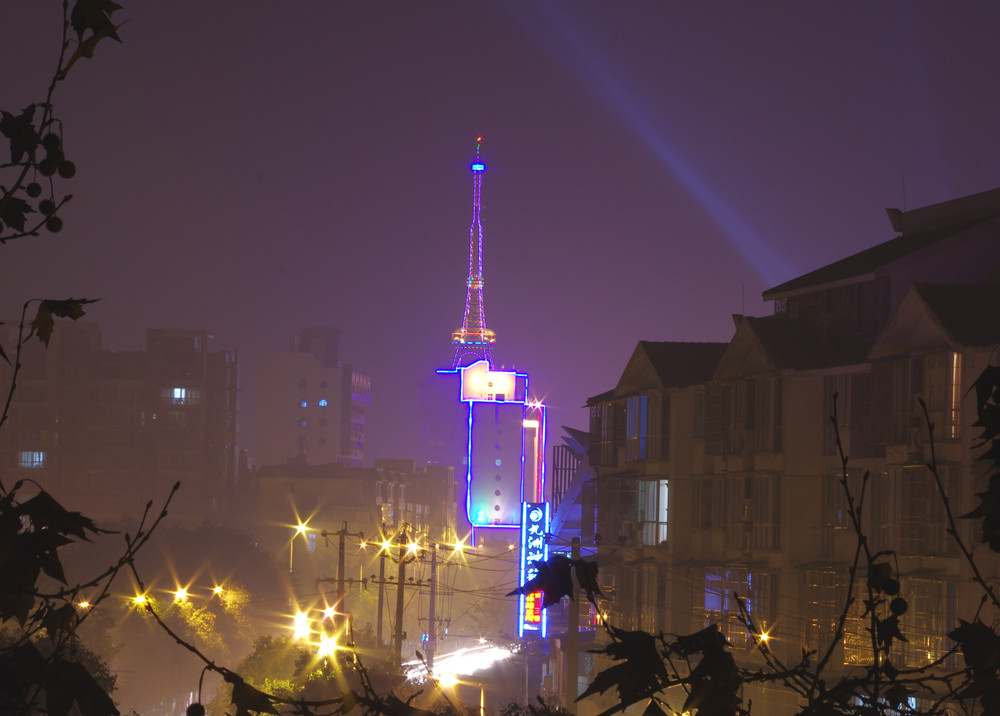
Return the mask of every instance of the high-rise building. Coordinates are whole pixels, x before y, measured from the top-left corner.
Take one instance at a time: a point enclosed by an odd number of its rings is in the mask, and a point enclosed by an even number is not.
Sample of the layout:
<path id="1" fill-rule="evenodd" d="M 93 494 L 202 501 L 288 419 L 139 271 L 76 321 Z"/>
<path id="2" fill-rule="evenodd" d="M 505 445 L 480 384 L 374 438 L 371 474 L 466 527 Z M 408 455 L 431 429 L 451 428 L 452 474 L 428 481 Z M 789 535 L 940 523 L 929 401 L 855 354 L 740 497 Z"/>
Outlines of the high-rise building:
<path id="1" fill-rule="evenodd" d="M 140 518 L 147 501 L 163 501 L 176 481 L 181 484 L 170 506 L 171 521 L 193 524 L 226 519 L 235 476 L 238 436 L 238 367 L 236 351 L 209 351 L 209 332 L 197 330 L 148 330 L 145 351 L 115 351 L 102 348 L 98 324 L 58 322 L 47 349 L 39 342 L 27 343 L 8 422 L 0 432 L 0 479 L 6 484 L 30 477 L 71 509 L 101 522 Z M 16 337 L 3 335 L 5 345 Z"/>
<path id="2" fill-rule="evenodd" d="M 370 397 L 370 378 L 354 370 L 353 365 L 339 362 L 339 329 L 326 327 L 304 329 L 293 340 L 289 351 L 261 353 L 258 366 L 257 395 L 257 425 L 254 460 L 257 465 L 276 465 L 294 463 L 318 465 L 336 463 L 358 467 L 364 464 L 365 419 Z"/>

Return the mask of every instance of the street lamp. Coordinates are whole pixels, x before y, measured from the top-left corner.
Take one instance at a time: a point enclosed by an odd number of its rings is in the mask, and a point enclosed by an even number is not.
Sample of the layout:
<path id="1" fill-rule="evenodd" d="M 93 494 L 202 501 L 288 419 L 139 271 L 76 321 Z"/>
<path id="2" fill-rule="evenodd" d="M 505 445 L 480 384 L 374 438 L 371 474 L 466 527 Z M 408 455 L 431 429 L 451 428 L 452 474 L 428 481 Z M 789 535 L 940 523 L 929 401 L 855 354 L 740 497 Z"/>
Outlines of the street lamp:
<path id="1" fill-rule="evenodd" d="M 293 570 L 294 544 L 295 538 L 298 535 L 305 535 L 308 531 L 307 521 L 306 523 L 299 521 L 297 525 L 294 527 L 294 531 L 290 543 L 289 574 L 292 574 Z"/>
<path id="2" fill-rule="evenodd" d="M 478 687 L 480 694 L 480 700 L 478 716 L 485 716 L 485 684 L 481 679 L 477 680 L 464 680 L 458 675 L 451 672 L 443 674 L 436 679 L 437 683 L 441 688 L 451 690 L 457 690 L 458 685 L 466 685 Z"/>

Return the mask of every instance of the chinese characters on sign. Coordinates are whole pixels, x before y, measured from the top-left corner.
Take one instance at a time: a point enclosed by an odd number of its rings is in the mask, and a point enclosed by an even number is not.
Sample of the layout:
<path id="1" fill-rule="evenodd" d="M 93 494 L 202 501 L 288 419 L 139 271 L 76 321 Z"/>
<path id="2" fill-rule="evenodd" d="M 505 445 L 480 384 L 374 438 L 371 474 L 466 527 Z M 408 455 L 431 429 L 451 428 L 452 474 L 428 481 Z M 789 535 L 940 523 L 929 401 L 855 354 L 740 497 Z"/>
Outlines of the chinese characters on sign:
<path id="1" fill-rule="evenodd" d="M 538 570 L 536 562 L 545 562 L 548 557 L 548 548 L 546 538 L 549 525 L 549 506 L 547 502 L 537 503 L 524 502 L 522 506 L 520 567 L 520 586 L 537 575 Z M 537 632 L 540 637 L 546 636 L 547 621 L 545 611 L 541 608 L 542 594 L 536 591 L 519 597 L 519 636 L 523 636 L 526 631 Z"/>

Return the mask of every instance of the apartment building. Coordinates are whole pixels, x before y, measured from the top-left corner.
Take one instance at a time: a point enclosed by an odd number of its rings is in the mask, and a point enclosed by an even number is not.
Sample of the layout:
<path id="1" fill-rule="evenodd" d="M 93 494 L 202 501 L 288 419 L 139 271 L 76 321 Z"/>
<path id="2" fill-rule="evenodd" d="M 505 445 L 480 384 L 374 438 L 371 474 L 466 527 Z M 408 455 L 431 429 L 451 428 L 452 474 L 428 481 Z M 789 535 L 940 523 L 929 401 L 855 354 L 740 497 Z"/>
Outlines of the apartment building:
<path id="1" fill-rule="evenodd" d="M 934 426 L 934 455 L 955 515 L 971 510 L 985 485 L 976 457 L 975 401 L 968 388 L 1000 349 L 1000 189 L 908 212 L 888 211 L 897 237 L 764 292 L 774 304 L 773 316 L 734 316 L 734 335 L 728 344 L 639 343 L 614 389 L 590 398 L 589 465 L 594 469 L 592 511 L 584 515 L 581 534 L 596 544 L 611 622 L 623 628 L 684 634 L 717 623 L 744 663 L 758 666 L 733 595 L 738 594 L 777 654 L 796 662 L 803 648 L 822 651 L 832 638 L 845 598 L 857 538 L 849 518 L 838 439 L 848 460 L 846 478 L 855 500 L 864 499 L 863 528 L 873 551 L 893 549 L 909 611 L 900 621 L 903 636 L 890 655 L 896 666 L 923 666 L 944 656 L 950 645 L 944 634 L 975 614 L 980 599 L 967 565 L 948 536 L 944 509 L 928 464 L 933 453 L 920 398 Z M 849 614 L 846 633 L 830 662 L 840 674 L 869 658 L 871 638 L 860 600 Z M 794 707 L 794 695 L 772 689 L 749 689 L 755 705 L 775 714 Z M 1000 580 L 996 557 L 980 544 L 975 551 L 988 581 Z M 965 520 L 959 530 L 968 545 L 978 545 L 977 525 Z"/>
<path id="2" fill-rule="evenodd" d="M 238 364 L 236 351 L 210 351 L 208 331 L 149 329 L 144 351 L 119 351 L 102 348 L 98 323 L 57 322 L 48 348 L 35 340 L 26 345 L 8 422 L 0 432 L 0 477 L 6 485 L 22 479 L 35 481 L 71 509 L 103 523 L 140 519 L 147 502 L 162 504 L 177 481 L 181 485 L 171 504 L 171 521 L 192 524 L 226 519 L 235 478 L 238 449 Z"/>

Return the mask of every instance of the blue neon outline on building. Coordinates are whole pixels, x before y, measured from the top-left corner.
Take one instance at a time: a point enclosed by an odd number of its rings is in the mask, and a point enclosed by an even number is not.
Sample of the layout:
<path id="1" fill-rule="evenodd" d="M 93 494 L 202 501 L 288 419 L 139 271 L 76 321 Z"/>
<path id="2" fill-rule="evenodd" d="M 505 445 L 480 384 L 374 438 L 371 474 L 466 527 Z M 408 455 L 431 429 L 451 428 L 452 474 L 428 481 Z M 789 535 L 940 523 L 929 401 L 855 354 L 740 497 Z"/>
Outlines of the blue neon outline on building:
<path id="1" fill-rule="evenodd" d="M 459 400 L 466 405 L 467 438 L 466 443 L 466 516 L 472 527 L 517 528 L 521 523 L 521 504 L 525 499 L 540 500 L 544 497 L 546 412 L 544 404 L 528 400 L 529 375 L 515 371 L 492 370 L 487 361 L 478 361 L 470 365 L 450 370 L 438 370 L 437 374 L 455 374 L 458 381 Z M 497 440 L 495 454 L 480 454 L 482 465 L 477 465 L 477 425 L 487 430 L 492 423 L 476 422 L 476 416 L 485 414 L 491 405 L 498 429 L 506 427 L 508 431 L 503 441 Z M 506 499 L 484 497 L 493 491 L 494 485 L 486 482 L 487 474 L 493 474 L 498 483 L 497 488 L 506 485 Z M 494 457 L 501 457 L 506 468 L 495 471 L 485 469 Z M 528 471 L 529 457 L 532 468 Z M 525 484 L 530 477 L 531 485 Z"/>

